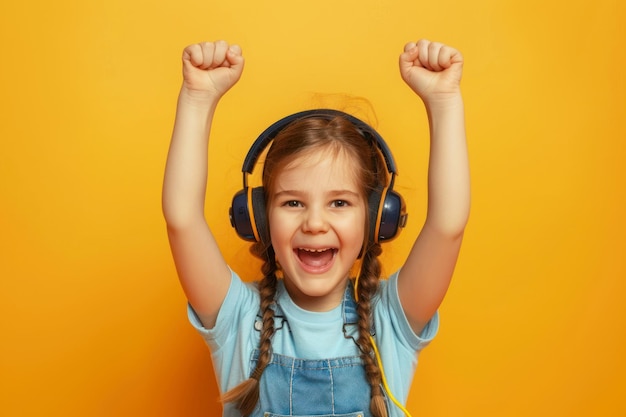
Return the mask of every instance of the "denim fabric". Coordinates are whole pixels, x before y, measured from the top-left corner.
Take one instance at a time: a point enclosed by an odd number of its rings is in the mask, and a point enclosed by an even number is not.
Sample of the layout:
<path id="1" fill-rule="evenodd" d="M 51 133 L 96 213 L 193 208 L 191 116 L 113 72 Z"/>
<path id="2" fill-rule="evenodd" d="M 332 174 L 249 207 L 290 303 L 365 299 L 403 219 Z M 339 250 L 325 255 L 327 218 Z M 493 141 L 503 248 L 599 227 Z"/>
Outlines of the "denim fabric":
<path id="1" fill-rule="evenodd" d="M 256 416 L 278 415 L 283 416 L 306 416 L 313 415 L 332 416 L 356 413 L 355 415 L 369 416 L 370 391 L 360 357 L 352 357 L 323 360 L 303 360 L 274 354 L 260 381 L 260 398 Z M 257 351 L 254 356 L 256 360 Z"/>
<path id="2" fill-rule="evenodd" d="M 310 416 L 323 417 L 339 416 L 344 417 L 372 417 L 369 409 L 371 388 L 366 378 L 362 360 L 359 356 L 312 360 L 301 359 L 272 353 L 270 363 L 265 369 L 260 381 L 260 398 L 252 417 L 272 417 L 293 416 L 306 417 Z M 358 319 L 356 312 L 356 304 L 351 294 L 352 286 L 348 286 L 343 301 L 343 311 L 344 327 L 355 324 Z M 289 326 L 284 325 L 280 304 L 276 304 L 276 313 L 281 319 L 281 323 L 277 323 L 277 331 L 289 331 Z M 255 369 L 259 353 L 258 349 L 252 353 L 250 369 Z"/>

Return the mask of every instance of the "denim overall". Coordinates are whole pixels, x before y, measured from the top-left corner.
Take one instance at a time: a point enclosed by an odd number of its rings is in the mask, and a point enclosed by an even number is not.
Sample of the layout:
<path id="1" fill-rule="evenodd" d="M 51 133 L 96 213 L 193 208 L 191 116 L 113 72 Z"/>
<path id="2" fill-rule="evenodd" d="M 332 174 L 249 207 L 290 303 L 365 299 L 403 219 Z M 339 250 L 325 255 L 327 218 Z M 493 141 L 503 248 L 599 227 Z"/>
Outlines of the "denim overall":
<path id="1" fill-rule="evenodd" d="M 355 356 L 315 360 L 300 359 L 272 353 L 270 362 L 260 378 L 260 394 L 257 406 L 251 416 L 256 417 L 280 417 L 284 416 L 313 417 L 329 417 L 333 416 L 350 417 L 372 417 L 369 409 L 371 388 L 366 378 L 362 360 L 359 355 Z M 355 303 L 352 293 L 352 286 L 348 285 L 342 302 L 344 336 L 349 337 L 345 327 L 358 323 Z M 291 331 L 280 306 L 276 301 L 275 308 L 275 331 Z M 255 349 L 251 358 L 251 370 L 255 369 L 259 351 Z M 260 320 L 258 316 L 255 328 L 260 329 Z M 387 410 L 390 406 L 386 397 Z"/>

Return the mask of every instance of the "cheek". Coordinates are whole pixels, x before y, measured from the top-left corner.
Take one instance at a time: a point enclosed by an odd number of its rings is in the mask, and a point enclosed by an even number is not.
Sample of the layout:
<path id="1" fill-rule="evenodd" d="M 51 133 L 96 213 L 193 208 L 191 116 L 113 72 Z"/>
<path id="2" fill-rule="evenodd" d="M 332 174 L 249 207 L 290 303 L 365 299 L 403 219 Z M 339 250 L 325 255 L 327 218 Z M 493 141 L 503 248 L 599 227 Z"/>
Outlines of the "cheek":
<path id="1" fill-rule="evenodd" d="M 360 229 L 356 229 L 353 233 L 353 240 L 355 243 L 355 247 L 358 247 L 359 252 L 361 250 L 359 249 L 363 246 L 365 238 L 365 232 L 362 228 Z"/>
<path id="2" fill-rule="evenodd" d="M 288 218 L 278 216 L 277 211 L 273 210 L 270 208 L 267 219 L 269 228 L 270 236 L 270 241 L 274 246 L 276 251 L 276 246 L 284 245 L 286 240 L 287 242 L 290 238 L 291 234 L 289 230 L 290 228 Z"/>
<path id="3" fill-rule="evenodd" d="M 345 241 L 344 244 L 351 244 L 351 246 L 357 246 L 360 248 L 365 240 L 366 222 L 364 214 L 363 216 L 357 216 L 349 222 L 345 222 L 341 227 L 340 235 L 344 237 Z"/>

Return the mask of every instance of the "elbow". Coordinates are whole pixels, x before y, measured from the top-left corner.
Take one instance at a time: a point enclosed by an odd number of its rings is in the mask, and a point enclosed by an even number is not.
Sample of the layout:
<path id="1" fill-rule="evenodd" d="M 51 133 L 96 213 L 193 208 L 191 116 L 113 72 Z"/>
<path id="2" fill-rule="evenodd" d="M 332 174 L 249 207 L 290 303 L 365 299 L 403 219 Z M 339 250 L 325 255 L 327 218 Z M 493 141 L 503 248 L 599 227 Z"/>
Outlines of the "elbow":
<path id="1" fill-rule="evenodd" d="M 449 201 L 445 204 L 439 204 L 435 206 L 429 206 L 426 221 L 427 224 L 441 235 L 451 239 L 461 239 L 464 233 L 469 220 L 470 212 L 470 199 L 468 195 L 466 198 L 455 201 Z"/>
<path id="2" fill-rule="evenodd" d="M 469 217 L 468 215 L 463 215 L 465 216 L 437 218 L 439 217 L 427 217 L 424 227 L 429 229 L 437 234 L 450 240 L 462 240 L 468 221 Z"/>
<path id="3" fill-rule="evenodd" d="M 206 225 L 206 221 L 203 216 L 185 215 L 178 213 L 175 215 L 165 215 L 166 226 L 169 234 L 175 234 L 196 228 L 202 225 Z"/>
<path id="4" fill-rule="evenodd" d="M 167 227 L 168 233 L 174 233 L 196 227 L 200 224 L 206 223 L 203 212 L 202 210 L 194 210 L 189 207 L 183 207 L 176 205 L 171 205 L 164 201 L 162 205 L 162 211 Z"/>
<path id="5" fill-rule="evenodd" d="M 182 222 L 182 216 L 179 211 L 172 203 L 163 197 L 161 209 L 163 217 L 169 230 L 172 226 L 173 227 Z"/>

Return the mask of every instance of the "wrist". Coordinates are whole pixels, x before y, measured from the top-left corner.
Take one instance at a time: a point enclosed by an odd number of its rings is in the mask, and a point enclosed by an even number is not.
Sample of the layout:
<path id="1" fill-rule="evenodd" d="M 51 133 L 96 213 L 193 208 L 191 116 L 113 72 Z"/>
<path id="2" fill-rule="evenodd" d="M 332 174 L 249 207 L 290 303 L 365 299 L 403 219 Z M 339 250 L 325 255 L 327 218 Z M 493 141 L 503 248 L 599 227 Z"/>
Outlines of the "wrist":
<path id="1" fill-rule="evenodd" d="M 179 105 L 182 104 L 201 109 L 206 109 L 215 108 L 221 97 L 221 95 L 209 90 L 198 90 L 190 88 L 184 84 L 182 85 L 179 95 Z"/>
<path id="2" fill-rule="evenodd" d="M 429 113 L 437 113 L 450 111 L 454 111 L 459 109 L 463 109 L 463 99 L 460 91 L 452 93 L 438 95 L 427 99 L 423 99 L 424 104 L 426 108 Z"/>

